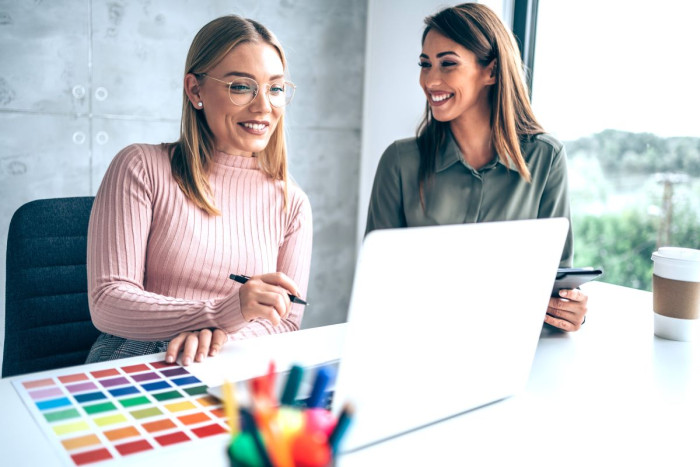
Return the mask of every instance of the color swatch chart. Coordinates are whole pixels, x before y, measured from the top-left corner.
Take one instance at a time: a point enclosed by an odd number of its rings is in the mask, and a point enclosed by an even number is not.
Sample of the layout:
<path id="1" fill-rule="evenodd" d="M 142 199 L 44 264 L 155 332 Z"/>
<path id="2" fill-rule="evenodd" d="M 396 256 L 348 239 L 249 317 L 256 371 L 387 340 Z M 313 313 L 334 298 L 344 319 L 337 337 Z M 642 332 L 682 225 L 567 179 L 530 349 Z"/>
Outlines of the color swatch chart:
<path id="1" fill-rule="evenodd" d="M 202 438 L 228 433 L 228 427 L 220 401 L 207 394 L 207 386 L 182 366 L 161 362 L 152 362 L 86 372 L 56 372 L 55 376 L 14 381 L 15 388 L 41 428 L 64 457 L 68 465 L 82 465 L 130 456 L 195 441 Z"/>

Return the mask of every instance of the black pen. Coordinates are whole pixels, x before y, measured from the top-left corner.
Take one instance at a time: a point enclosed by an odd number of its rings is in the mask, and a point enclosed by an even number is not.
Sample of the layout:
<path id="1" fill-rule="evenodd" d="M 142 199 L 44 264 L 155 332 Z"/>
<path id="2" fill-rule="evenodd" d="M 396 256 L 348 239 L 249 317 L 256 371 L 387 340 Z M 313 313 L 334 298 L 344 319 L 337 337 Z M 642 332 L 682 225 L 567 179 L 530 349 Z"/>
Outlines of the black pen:
<path id="1" fill-rule="evenodd" d="M 251 278 L 245 275 L 230 274 L 229 278 L 239 283 L 244 284 Z M 292 294 L 288 294 L 291 302 L 303 305 L 308 305 L 308 303 L 302 299 Z"/>

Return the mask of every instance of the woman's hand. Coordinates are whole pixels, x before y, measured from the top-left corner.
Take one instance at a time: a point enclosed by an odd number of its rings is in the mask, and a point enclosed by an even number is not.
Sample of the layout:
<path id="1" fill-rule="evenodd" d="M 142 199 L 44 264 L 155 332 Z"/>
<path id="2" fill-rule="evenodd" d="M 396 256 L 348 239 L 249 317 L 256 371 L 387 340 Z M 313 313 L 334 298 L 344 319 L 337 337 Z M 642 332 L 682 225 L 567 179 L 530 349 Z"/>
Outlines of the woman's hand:
<path id="1" fill-rule="evenodd" d="M 291 310 L 291 302 L 288 294 L 299 295 L 297 287 L 293 280 L 280 271 L 251 277 L 246 283 L 242 285 L 239 294 L 242 315 L 248 322 L 258 318 L 263 318 L 269 320 L 273 326 L 277 326 L 281 320 L 287 317 Z"/>
<path id="2" fill-rule="evenodd" d="M 578 289 L 572 289 L 570 290 L 560 290 L 559 295 L 563 298 L 555 297 L 550 298 L 546 316 L 545 317 L 545 322 L 555 327 L 565 331 L 575 331 L 579 329 L 585 320 L 585 316 L 587 311 L 587 304 L 588 296 Z"/>
<path id="3" fill-rule="evenodd" d="M 228 335 L 221 329 L 204 329 L 197 331 L 183 332 L 170 341 L 166 353 L 166 362 L 171 363 L 175 362 L 179 353 L 182 351 L 182 364 L 185 366 L 189 365 L 192 361 L 199 362 L 203 361 L 207 356 L 215 356 L 220 350 L 223 345 L 228 339 Z"/>

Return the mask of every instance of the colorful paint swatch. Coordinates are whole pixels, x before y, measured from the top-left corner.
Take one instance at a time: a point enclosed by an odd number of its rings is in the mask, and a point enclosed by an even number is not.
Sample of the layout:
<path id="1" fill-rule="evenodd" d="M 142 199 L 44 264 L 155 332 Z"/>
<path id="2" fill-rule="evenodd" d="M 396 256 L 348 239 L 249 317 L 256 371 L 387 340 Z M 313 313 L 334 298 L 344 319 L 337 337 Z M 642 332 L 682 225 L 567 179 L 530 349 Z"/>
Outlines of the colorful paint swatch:
<path id="1" fill-rule="evenodd" d="M 148 397 L 144 396 L 138 396 L 136 397 L 120 399 L 119 401 L 122 406 L 126 408 L 131 407 L 137 406 L 145 404 L 149 404 L 151 402 Z"/>
<path id="2" fill-rule="evenodd" d="M 93 419 L 95 423 L 100 427 L 103 427 L 119 423 L 124 422 L 128 419 L 123 413 L 119 413 L 117 414 L 100 417 L 97 417 Z"/>
<path id="3" fill-rule="evenodd" d="M 201 381 L 195 377 L 193 376 L 188 376 L 188 377 L 173 379 L 172 382 L 178 386 L 190 385 L 192 384 L 201 383 Z"/>
<path id="4" fill-rule="evenodd" d="M 174 403 L 165 405 L 165 408 L 171 412 L 179 412 L 196 408 L 196 407 L 191 401 L 187 400 L 182 402 Z"/>
<path id="5" fill-rule="evenodd" d="M 115 446 L 118 452 L 123 456 L 149 450 L 153 448 L 149 442 L 145 440 L 139 440 L 128 443 L 126 443 L 119 445 Z"/>
<path id="6" fill-rule="evenodd" d="M 116 376 L 120 375 L 119 371 L 115 368 L 110 369 L 102 370 L 91 372 L 92 376 L 97 379 L 100 379 L 112 376 Z"/>
<path id="7" fill-rule="evenodd" d="M 152 380 L 156 379 L 160 379 L 160 377 L 157 373 L 153 372 L 149 373 L 147 373 L 132 375 L 132 379 L 139 382 Z"/>
<path id="8" fill-rule="evenodd" d="M 67 384 L 81 381 L 85 381 L 89 379 L 89 377 L 85 374 L 80 373 L 82 374 L 76 374 L 59 376 L 58 379 L 61 383 Z"/>
<path id="9" fill-rule="evenodd" d="M 92 405 L 84 406 L 85 412 L 91 415 L 114 410 L 117 409 L 113 402 L 107 401 L 109 402 L 105 402 Z"/>
<path id="10" fill-rule="evenodd" d="M 120 440 L 126 438 L 138 436 L 141 434 L 134 426 L 127 426 L 127 427 L 116 429 L 110 430 L 103 432 L 106 438 L 112 441 Z"/>
<path id="11" fill-rule="evenodd" d="M 141 426 L 148 432 L 151 433 L 171 429 L 176 427 L 175 423 L 169 419 L 162 419 L 153 422 L 145 423 Z"/>
<path id="12" fill-rule="evenodd" d="M 204 394 L 206 394 L 207 390 L 207 386 L 197 386 L 188 388 L 184 388 L 184 391 L 188 394 L 192 396 Z"/>
<path id="13" fill-rule="evenodd" d="M 145 364 L 138 364 L 136 365 L 126 366 L 121 368 L 123 372 L 127 373 L 127 374 L 145 371 L 151 370 L 149 366 Z"/>
<path id="14" fill-rule="evenodd" d="M 23 385 L 26 389 L 32 389 L 42 387 L 51 386 L 55 385 L 53 379 L 49 378 L 48 379 L 44 379 L 33 381 L 24 382 Z"/>
<path id="15" fill-rule="evenodd" d="M 70 434 L 90 429 L 89 424 L 84 420 L 83 420 L 57 425 L 53 425 L 53 430 L 56 435 L 63 435 Z"/>
<path id="16" fill-rule="evenodd" d="M 174 391 L 170 391 L 161 393 L 152 394 L 154 398 L 159 401 L 163 401 L 175 399 L 183 397 L 182 393 L 176 390 L 172 390 Z"/>
<path id="17" fill-rule="evenodd" d="M 37 402 L 36 405 L 39 409 L 43 411 L 71 405 L 71 401 L 66 397 L 61 398 L 53 399 Z"/>
<path id="18" fill-rule="evenodd" d="M 131 386 L 124 386 L 126 387 L 115 389 L 111 389 L 108 391 L 112 396 L 116 397 L 120 397 L 139 393 L 139 392 L 138 388 Z"/>
<path id="19" fill-rule="evenodd" d="M 54 422 L 66 420 L 74 418 L 80 417 L 80 414 L 76 408 L 69 408 L 67 409 L 44 413 L 45 419 L 49 422 Z"/>
<path id="20" fill-rule="evenodd" d="M 193 428 L 192 430 L 197 436 L 201 438 L 215 435 L 225 433 L 228 431 L 220 425 L 216 424 L 211 424 L 203 427 Z"/>
<path id="21" fill-rule="evenodd" d="M 56 447 L 57 453 L 64 458 L 64 463 L 71 463 L 78 466 L 92 464 L 164 448 L 213 436 L 228 435 L 223 408 L 218 400 L 206 394 L 208 387 L 184 367 L 159 361 L 104 369 L 81 373 L 69 372 L 61 375 L 61 370 L 51 371 L 51 377 L 34 378 L 30 375 L 13 381 L 13 385 L 37 423 Z"/>
<path id="22" fill-rule="evenodd" d="M 106 388 L 110 388 L 116 386 L 121 386 L 129 383 L 129 381 L 124 377 L 117 377 L 119 378 L 106 379 L 100 380 L 101 385 Z"/>
<path id="23" fill-rule="evenodd" d="M 109 451 L 105 448 L 101 448 L 96 450 L 74 454 L 71 457 L 77 466 L 82 465 L 94 463 L 100 461 L 111 459 L 113 458 Z"/>
<path id="24" fill-rule="evenodd" d="M 161 371 L 162 374 L 168 377 L 178 376 L 185 375 L 189 375 L 188 371 L 183 367 L 179 367 L 175 368 L 167 369 Z"/>
<path id="25" fill-rule="evenodd" d="M 98 392 L 94 392 L 76 395 L 73 396 L 76 401 L 80 403 L 90 402 L 98 400 L 106 399 L 108 397 L 100 391 L 96 391 Z"/>
<path id="26" fill-rule="evenodd" d="M 133 417 L 138 420 L 159 415 L 163 413 L 161 409 L 155 406 L 133 411 L 130 412 Z"/>
<path id="27" fill-rule="evenodd" d="M 162 446 L 166 446 L 186 441 L 190 439 L 184 432 L 176 432 L 169 434 L 165 435 L 156 437 L 155 440 Z"/>
<path id="28" fill-rule="evenodd" d="M 141 386 L 144 390 L 149 391 L 155 391 L 164 389 L 172 387 L 171 384 L 166 381 L 159 381 L 157 382 L 144 384 Z"/>
<path id="29" fill-rule="evenodd" d="M 36 400 L 45 399 L 51 397 L 55 397 L 64 395 L 60 388 L 56 387 L 50 387 L 48 388 L 40 389 L 33 391 L 29 393 L 31 398 Z"/>
<path id="30" fill-rule="evenodd" d="M 154 362 L 149 365 L 153 367 L 153 368 L 158 369 L 170 367 L 175 367 L 179 366 L 175 363 L 168 363 L 164 361 L 159 361 L 161 362 Z"/>
<path id="31" fill-rule="evenodd" d="M 93 434 L 88 435 L 82 436 L 75 438 L 66 439 L 61 442 L 65 449 L 70 451 L 71 450 L 79 449 L 84 447 L 102 444 L 97 435 Z"/>
<path id="32" fill-rule="evenodd" d="M 201 412 L 197 412 L 192 414 L 177 417 L 180 422 L 186 425 L 195 424 L 212 421 L 205 413 Z"/>
<path id="33" fill-rule="evenodd" d="M 75 384 L 66 385 L 66 389 L 71 393 L 75 393 L 82 392 L 90 390 L 94 390 L 98 387 L 92 382 L 91 381 Z"/>

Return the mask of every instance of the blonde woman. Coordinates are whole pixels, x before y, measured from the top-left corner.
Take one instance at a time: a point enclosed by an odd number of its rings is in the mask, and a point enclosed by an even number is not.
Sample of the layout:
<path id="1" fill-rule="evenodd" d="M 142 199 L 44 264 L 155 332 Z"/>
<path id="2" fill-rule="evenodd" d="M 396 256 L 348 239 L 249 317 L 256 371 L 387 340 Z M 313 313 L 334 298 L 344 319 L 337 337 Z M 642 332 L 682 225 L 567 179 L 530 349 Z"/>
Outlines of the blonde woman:
<path id="1" fill-rule="evenodd" d="M 377 229 L 430 225 L 556 217 L 570 218 L 565 150 L 562 144 L 542 129 L 532 111 L 522 73 L 522 65 L 517 45 L 512 35 L 493 11 L 481 4 L 466 3 L 445 9 L 426 19 L 419 59 L 420 83 L 427 100 L 425 114 L 416 137 L 397 141 L 387 148 L 379 163 L 371 196 L 367 222 L 367 232 Z M 587 310 L 587 296 L 579 290 L 564 290 L 559 298 L 550 299 L 545 322 L 566 331 L 579 330 Z M 573 261 L 573 237 L 570 229 L 560 266 L 571 266 Z"/>
<path id="2" fill-rule="evenodd" d="M 215 355 L 227 340 L 298 330 L 302 319 L 304 306 L 290 302 L 289 294 L 306 297 L 312 245 L 312 216 L 308 197 L 287 177 L 287 157 L 283 126 L 285 106 L 291 102 L 295 87 L 285 79 L 286 64 L 283 49 L 273 34 L 258 22 L 236 16 L 226 16 L 211 21 L 198 32 L 190 48 L 185 68 L 181 136 L 177 142 L 157 145 L 134 144 L 123 149 L 112 162 L 96 195 L 88 233 L 88 296 L 93 323 L 101 332 L 88 357 L 88 362 L 166 351 L 166 360 L 174 361 L 181 352 L 183 365 Z M 251 276 L 243 285 L 229 279 L 229 274 Z"/>

